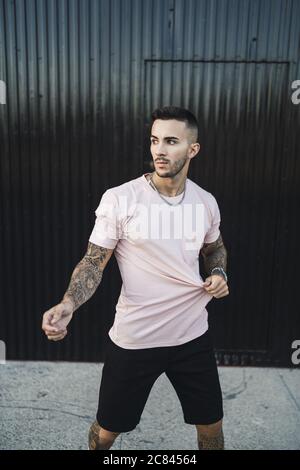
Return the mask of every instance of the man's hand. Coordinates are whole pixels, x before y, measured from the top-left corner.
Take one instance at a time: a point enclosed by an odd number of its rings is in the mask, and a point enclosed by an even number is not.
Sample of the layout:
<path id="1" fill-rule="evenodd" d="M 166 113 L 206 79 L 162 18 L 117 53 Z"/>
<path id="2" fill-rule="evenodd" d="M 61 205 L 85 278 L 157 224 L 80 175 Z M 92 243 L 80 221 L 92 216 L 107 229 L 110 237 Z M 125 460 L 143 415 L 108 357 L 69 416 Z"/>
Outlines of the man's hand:
<path id="1" fill-rule="evenodd" d="M 49 340 L 58 341 L 63 339 L 67 334 L 67 326 L 71 320 L 73 315 L 74 308 L 71 302 L 63 301 L 62 302 L 53 307 L 44 313 L 43 317 L 42 328 L 46 335 Z"/>
<path id="2" fill-rule="evenodd" d="M 229 291 L 228 286 L 223 276 L 218 274 L 214 275 L 213 275 L 206 278 L 204 283 L 203 286 L 206 291 L 207 292 L 212 295 L 216 298 L 220 298 L 228 295 Z"/>
<path id="3" fill-rule="evenodd" d="M 43 318 L 42 327 L 48 339 L 56 341 L 63 339 L 67 333 L 67 326 L 71 320 L 74 312 L 93 295 L 101 281 L 104 269 L 113 253 L 114 249 L 108 249 L 89 242 L 86 254 L 75 268 L 72 274 L 69 286 L 61 302 L 44 313 Z"/>

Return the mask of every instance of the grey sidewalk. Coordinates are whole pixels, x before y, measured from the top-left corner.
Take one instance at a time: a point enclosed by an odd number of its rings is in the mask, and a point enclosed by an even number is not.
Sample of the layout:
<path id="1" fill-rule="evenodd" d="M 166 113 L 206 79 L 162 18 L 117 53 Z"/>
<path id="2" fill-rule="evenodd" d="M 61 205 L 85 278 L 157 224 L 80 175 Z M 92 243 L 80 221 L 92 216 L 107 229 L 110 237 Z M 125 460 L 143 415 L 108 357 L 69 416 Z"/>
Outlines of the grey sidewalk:
<path id="1" fill-rule="evenodd" d="M 0 449 L 86 449 L 88 429 L 94 418 L 98 400 L 98 391 L 103 364 L 52 362 L 9 362 L 0 366 L 1 383 L 0 388 Z M 219 371 L 224 401 L 224 430 L 227 449 L 300 449 L 300 369 L 280 369 L 225 367 L 220 367 Z M 172 386 L 165 375 L 161 375 L 153 386 L 140 422 L 134 431 L 122 434 L 118 437 L 112 449 L 182 450 L 197 449 L 196 430 L 194 426 L 185 424 L 178 398 Z"/>

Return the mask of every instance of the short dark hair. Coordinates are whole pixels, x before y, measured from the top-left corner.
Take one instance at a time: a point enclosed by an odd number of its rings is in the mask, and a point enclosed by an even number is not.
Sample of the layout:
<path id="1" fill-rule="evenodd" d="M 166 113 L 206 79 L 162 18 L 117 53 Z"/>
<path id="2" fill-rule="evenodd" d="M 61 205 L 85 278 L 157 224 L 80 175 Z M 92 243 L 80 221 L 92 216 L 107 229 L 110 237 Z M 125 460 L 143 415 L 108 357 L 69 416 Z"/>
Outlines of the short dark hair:
<path id="1" fill-rule="evenodd" d="M 163 106 L 165 107 L 158 108 L 153 111 L 151 115 L 152 119 L 152 124 L 157 119 L 168 120 L 173 119 L 185 122 L 187 127 L 192 131 L 193 131 L 193 135 L 196 143 L 199 135 L 199 129 L 198 122 L 195 116 L 188 110 L 180 107 L 172 106 Z"/>

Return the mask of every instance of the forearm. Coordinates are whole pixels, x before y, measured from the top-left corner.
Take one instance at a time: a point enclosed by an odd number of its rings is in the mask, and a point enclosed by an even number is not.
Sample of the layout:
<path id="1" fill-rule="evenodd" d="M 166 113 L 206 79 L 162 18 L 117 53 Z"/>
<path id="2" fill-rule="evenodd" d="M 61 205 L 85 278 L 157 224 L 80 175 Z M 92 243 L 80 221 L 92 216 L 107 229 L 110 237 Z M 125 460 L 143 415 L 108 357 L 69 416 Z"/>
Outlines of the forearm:
<path id="1" fill-rule="evenodd" d="M 77 265 L 74 270 L 72 274 L 70 282 L 67 290 L 64 295 L 62 302 L 71 302 L 75 311 L 92 296 L 95 292 L 101 281 L 103 273 L 103 270 L 99 268 L 96 263 L 93 262 L 93 260 L 85 256 Z"/>
<path id="2" fill-rule="evenodd" d="M 216 298 L 220 298 L 228 295 L 229 291 L 227 283 L 227 276 L 226 272 L 227 264 L 227 252 L 223 242 L 221 234 L 220 234 L 217 240 L 213 242 L 204 244 L 201 249 L 201 253 L 203 257 L 204 263 L 204 267 L 209 277 L 204 282 L 203 286 L 206 292 L 212 295 Z"/>
<path id="3" fill-rule="evenodd" d="M 201 250 L 201 253 L 203 257 L 204 265 L 207 274 L 210 275 L 212 270 L 217 267 L 222 268 L 226 273 L 227 261 L 227 252 L 223 242 L 221 233 L 218 238 L 215 242 L 204 244 Z"/>
<path id="4" fill-rule="evenodd" d="M 227 263 L 227 252 L 224 246 L 223 244 L 223 246 L 218 248 L 214 251 L 211 253 L 207 255 L 203 255 L 204 265 L 206 272 L 209 276 L 213 268 L 219 267 L 223 268 L 226 273 Z"/>

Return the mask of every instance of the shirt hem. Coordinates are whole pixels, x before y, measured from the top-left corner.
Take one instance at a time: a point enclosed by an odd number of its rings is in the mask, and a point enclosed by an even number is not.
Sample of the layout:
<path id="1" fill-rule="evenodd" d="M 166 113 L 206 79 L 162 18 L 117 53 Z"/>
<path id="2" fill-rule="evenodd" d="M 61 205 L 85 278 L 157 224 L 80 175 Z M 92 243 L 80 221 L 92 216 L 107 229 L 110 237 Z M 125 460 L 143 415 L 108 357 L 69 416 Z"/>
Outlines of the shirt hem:
<path id="1" fill-rule="evenodd" d="M 189 338 L 187 338 L 179 342 L 173 343 L 172 344 L 168 342 L 163 344 L 161 342 L 160 344 L 154 343 L 147 344 L 143 343 L 139 343 L 137 347 L 132 347 L 132 343 L 124 343 L 118 342 L 111 336 L 110 331 L 108 334 L 111 340 L 118 346 L 125 349 L 141 349 L 150 348 L 163 347 L 167 347 L 178 346 L 186 343 L 198 337 L 203 335 L 208 329 L 208 324 L 205 329 L 205 330 L 200 333 L 199 332 L 195 335 L 193 335 Z"/>

